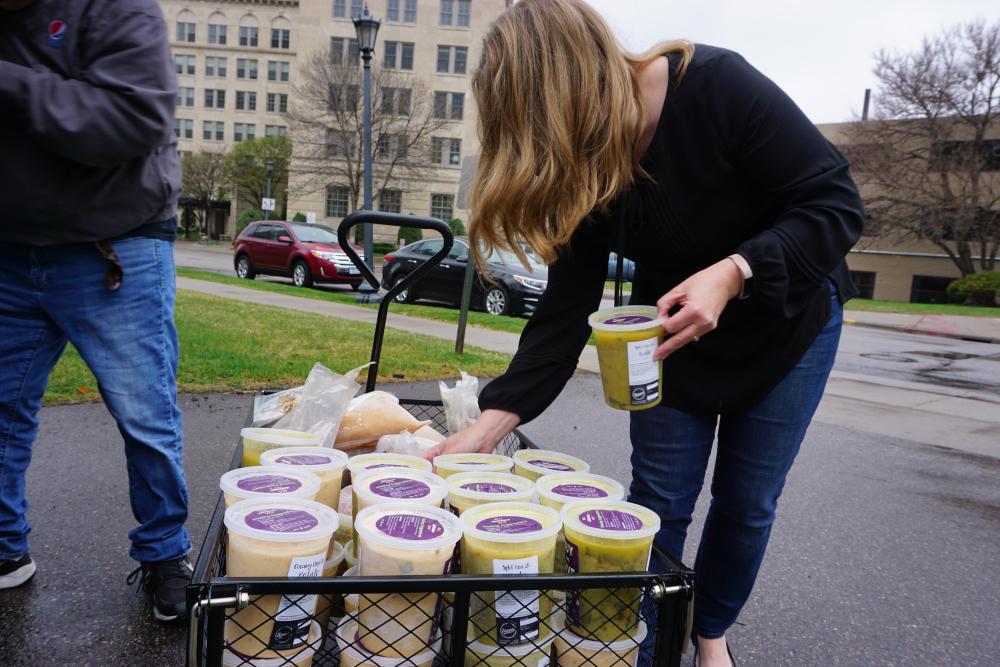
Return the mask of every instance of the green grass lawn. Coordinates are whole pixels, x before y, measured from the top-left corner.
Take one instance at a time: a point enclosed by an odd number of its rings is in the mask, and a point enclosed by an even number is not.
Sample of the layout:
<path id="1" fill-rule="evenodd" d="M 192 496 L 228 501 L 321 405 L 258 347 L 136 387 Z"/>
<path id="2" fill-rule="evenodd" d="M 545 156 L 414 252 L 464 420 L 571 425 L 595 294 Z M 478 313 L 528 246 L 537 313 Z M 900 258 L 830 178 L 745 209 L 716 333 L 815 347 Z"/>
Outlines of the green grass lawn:
<path id="1" fill-rule="evenodd" d="M 892 313 L 956 315 L 982 317 L 1000 317 L 1000 308 L 979 307 L 954 304 L 925 304 L 869 300 L 856 298 L 847 303 L 844 307 L 848 310 L 883 312 Z"/>
<path id="2" fill-rule="evenodd" d="M 318 361 L 341 373 L 369 361 L 374 329 L 372 325 L 266 306 L 255 305 L 181 290 L 177 298 L 176 318 L 180 341 L 179 390 L 188 392 L 251 391 L 263 388 L 283 388 L 302 384 L 313 364 Z M 507 355 L 468 347 L 460 358 L 455 356 L 452 342 L 392 329 L 386 329 L 378 382 L 407 381 L 459 377 L 459 368 L 479 377 L 493 377 L 504 371 L 511 358 Z M 69 347 L 51 375 L 44 402 L 50 405 L 98 400 L 96 381 L 76 351 Z"/>
<path id="3" fill-rule="evenodd" d="M 302 289 L 291 285 L 258 280 L 245 280 L 208 271 L 184 268 L 177 268 L 178 276 L 213 282 L 313 299 L 356 305 L 373 309 L 379 308 L 376 304 L 357 304 L 354 292 L 339 293 L 321 289 Z M 405 315 L 454 323 L 458 323 L 459 313 L 458 308 L 393 303 L 390 307 L 390 312 Z M 521 317 L 494 316 L 483 312 L 469 311 L 468 325 L 506 332 L 520 334 L 527 321 Z"/>

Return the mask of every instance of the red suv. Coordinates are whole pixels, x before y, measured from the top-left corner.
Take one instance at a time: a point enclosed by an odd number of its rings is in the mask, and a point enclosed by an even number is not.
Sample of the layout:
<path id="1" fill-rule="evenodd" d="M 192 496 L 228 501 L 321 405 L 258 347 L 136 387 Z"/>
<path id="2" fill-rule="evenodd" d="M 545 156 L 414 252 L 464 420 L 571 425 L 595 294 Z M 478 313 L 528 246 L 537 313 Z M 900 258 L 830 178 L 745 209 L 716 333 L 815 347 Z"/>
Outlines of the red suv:
<path id="1" fill-rule="evenodd" d="M 350 284 L 354 290 L 358 290 L 363 280 L 360 273 L 340 247 L 336 231 L 321 225 L 279 221 L 259 221 L 250 224 L 235 240 L 234 264 L 237 277 L 244 279 L 253 279 L 259 274 L 290 276 L 297 287 L 308 287 L 316 283 L 329 283 Z M 362 258 L 364 253 L 359 246 L 352 246 Z"/>

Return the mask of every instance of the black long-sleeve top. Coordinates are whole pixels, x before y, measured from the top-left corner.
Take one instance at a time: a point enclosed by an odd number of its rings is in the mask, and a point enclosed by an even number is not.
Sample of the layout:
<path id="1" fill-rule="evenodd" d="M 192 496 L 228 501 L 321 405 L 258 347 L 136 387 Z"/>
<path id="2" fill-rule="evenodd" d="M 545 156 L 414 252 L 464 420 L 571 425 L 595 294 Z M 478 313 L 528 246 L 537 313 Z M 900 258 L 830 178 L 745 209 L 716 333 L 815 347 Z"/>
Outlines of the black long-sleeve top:
<path id="1" fill-rule="evenodd" d="M 664 360 L 664 402 L 693 413 L 720 413 L 745 409 L 762 399 L 800 359 L 831 315 L 827 279 L 835 282 L 841 303 L 857 294 L 843 259 L 862 233 L 863 205 L 845 159 L 820 133 L 784 92 L 733 51 L 698 44 L 685 76 L 677 81 L 677 58 L 672 56 L 666 99 L 655 134 L 642 162 L 649 176 L 617 199 L 608 213 L 585 220 L 549 270 L 548 287 L 521 336 L 519 348 L 507 371 L 483 390 L 479 406 L 515 412 L 527 423 L 552 403 L 572 375 L 589 336 L 588 315 L 598 309 L 603 294 L 609 251 L 618 248 L 619 220 L 625 220 L 624 255 L 636 262 L 631 304 L 651 304 L 688 277 L 735 252 L 741 254 L 753 268 L 749 298 L 729 301 L 714 330 Z"/>

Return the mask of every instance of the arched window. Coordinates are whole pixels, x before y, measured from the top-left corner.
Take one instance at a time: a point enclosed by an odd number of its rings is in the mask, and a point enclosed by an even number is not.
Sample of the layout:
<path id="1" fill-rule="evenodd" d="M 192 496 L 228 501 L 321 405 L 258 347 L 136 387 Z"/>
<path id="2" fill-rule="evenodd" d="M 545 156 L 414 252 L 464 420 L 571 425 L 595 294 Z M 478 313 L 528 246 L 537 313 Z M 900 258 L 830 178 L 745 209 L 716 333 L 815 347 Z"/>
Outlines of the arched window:
<path id="1" fill-rule="evenodd" d="M 209 16 L 208 23 L 208 44 L 226 45 L 228 38 L 228 29 L 225 15 L 220 12 L 216 11 Z"/>
<path id="2" fill-rule="evenodd" d="M 290 22 L 282 16 L 278 16 L 271 22 L 271 48 L 280 49 L 290 49 Z"/>
<path id="3" fill-rule="evenodd" d="M 248 47 L 257 47 L 259 43 L 258 34 L 258 21 L 256 17 L 251 14 L 247 14 L 240 18 L 239 27 L 239 46 Z"/>
<path id="4" fill-rule="evenodd" d="M 181 43 L 194 43 L 196 40 L 196 18 L 193 12 L 189 10 L 182 10 L 177 14 L 176 23 L 176 42 Z"/>

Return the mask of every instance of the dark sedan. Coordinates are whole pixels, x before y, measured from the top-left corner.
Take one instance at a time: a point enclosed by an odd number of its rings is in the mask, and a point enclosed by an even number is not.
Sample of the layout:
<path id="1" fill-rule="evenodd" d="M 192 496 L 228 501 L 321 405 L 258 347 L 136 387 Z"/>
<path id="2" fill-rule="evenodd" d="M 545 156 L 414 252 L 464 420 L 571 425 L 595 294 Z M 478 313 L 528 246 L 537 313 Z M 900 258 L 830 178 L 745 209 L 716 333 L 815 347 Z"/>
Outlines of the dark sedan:
<path id="1" fill-rule="evenodd" d="M 512 252 L 497 251 L 488 260 L 492 280 L 486 279 L 476 270 L 474 275 L 471 307 L 484 310 L 492 315 L 531 315 L 547 285 L 547 267 L 532 260 L 530 270 L 526 269 Z M 396 296 L 398 303 L 424 300 L 456 306 L 460 305 L 465 271 L 469 261 L 469 240 L 458 236 L 449 255 L 413 286 Z M 413 243 L 385 256 L 382 272 L 384 288 L 389 289 L 442 249 L 443 239 L 435 238 Z"/>

